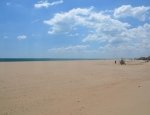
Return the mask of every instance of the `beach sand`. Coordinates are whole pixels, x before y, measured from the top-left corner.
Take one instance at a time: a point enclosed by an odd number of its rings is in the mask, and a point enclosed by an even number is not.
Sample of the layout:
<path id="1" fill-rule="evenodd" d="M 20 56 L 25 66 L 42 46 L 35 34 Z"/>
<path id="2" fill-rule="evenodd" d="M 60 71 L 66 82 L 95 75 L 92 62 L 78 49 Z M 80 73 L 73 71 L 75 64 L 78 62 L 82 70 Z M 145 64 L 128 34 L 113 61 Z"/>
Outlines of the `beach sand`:
<path id="1" fill-rule="evenodd" d="M 0 115 L 150 115 L 150 63 L 145 63 L 138 61 L 127 62 L 127 65 L 123 65 L 115 64 L 114 61 L 109 60 L 103 61 L 99 60 L 87 61 L 56 61 L 34 62 L 0 62 Z"/>

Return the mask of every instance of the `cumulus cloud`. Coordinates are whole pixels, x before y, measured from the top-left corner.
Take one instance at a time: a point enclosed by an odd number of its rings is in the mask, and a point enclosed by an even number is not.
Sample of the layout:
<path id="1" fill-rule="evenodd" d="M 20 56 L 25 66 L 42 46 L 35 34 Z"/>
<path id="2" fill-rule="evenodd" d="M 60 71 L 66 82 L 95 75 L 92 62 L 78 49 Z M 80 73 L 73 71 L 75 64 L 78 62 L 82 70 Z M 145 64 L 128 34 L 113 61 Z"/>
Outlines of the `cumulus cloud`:
<path id="1" fill-rule="evenodd" d="M 142 40 L 145 39 L 149 40 L 150 32 L 150 24 L 146 23 L 144 25 L 129 29 L 121 33 L 122 36 L 127 38 L 136 39 L 137 40 L 138 39 Z"/>
<path id="2" fill-rule="evenodd" d="M 73 9 L 67 12 L 62 13 L 58 13 L 52 18 L 48 20 L 45 20 L 44 23 L 50 25 L 50 30 L 47 32 L 50 34 L 63 33 L 67 32 L 69 33 L 73 31 L 75 31 L 82 28 L 88 33 L 91 33 L 93 30 L 95 33 L 99 33 L 99 37 L 95 37 L 91 36 L 95 39 L 95 38 L 98 39 L 105 38 L 103 36 L 107 37 L 109 37 L 108 33 L 109 34 L 111 34 L 115 32 L 119 32 L 124 30 L 130 26 L 128 23 L 124 23 L 119 21 L 119 20 L 112 19 L 109 15 L 104 14 L 101 12 L 96 12 L 93 7 L 89 7 L 91 8 L 79 8 Z M 88 37 L 89 35 L 85 38 L 86 39 L 83 41 L 93 40 Z M 104 35 L 102 36 L 102 32 Z"/>
<path id="3" fill-rule="evenodd" d="M 73 9 L 67 12 L 61 13 L 56 13 L 54 17 L 52 19 L 46 20 L 45 19 L 44 23 L 49 25 L 51 26 L 51 30 L 48 31 L 49 34 L 53 34 L 58 33 L 68 32 L 68 33 L 76 29 L 77 26 L 82 25 L 86 23 L 88 24 L 89 23 L 85 20 L 86 18 L 87 17 L 88 17 L 90 12 L 92 8 L 86 9 L 76 8 L 78 9 Z"/>
<path id="4" fill-rule="evenodd" d="M 48 7 L 56 5 L 61 4 L 65 1 L 62 0 L 56 1 L 50 3 L 50 2 L 47 1 L 49 0 L 42 1 L 44 0 L 37 2 L 39 3 L 34 4 L 34 7 L 37 8 L 48 8 Z"/>
<path id="5" fill-rule="evenodd" d="M 122 5 L 122 6 L 115 9 L 114 12 L 114 17 L 118 18 L 133 17 L 138 19 L 142 21 L 143 21 L 147 20 L 145 19 L 148 18 L 148 14 L 150 13 L 150 7 L 148 6 L 149 7 L 142 6 L 134 7 L 130 5 Z"/>
<path id="6" fill-rule="evenodd" d="M 20 35 L 16 37 L 18 38 L 16 39 L 20 40 L 24 40 L 28 37 L 25 35 Z"/>
<path id="7" fill-rule="evenodd" d="M 50 26 L 50 30 L 47 32 L 50 34 L 63 34 L 68 35 L 64 33 L 72 33 L 77 31 L 80 32 L 80 29 L 83 28 L 85 33 L 87 33 L 87 35 L 83 38 L 83 42 L 96 41 L 106 41 L 110 42 L 121 39 L 124 41 L 131 39 L 131 35 L 135 37 L 135 38 L 139 37 L 143 38 L 144 36 L 148 37 L 147 33 L 148 34 L 149 32 L 145 29 L 147 28 L 148 30 L 149 24 L 145 24 L 144 26 L 135 27 L 131 27 L 131 25 L 130 24 L 126 22 L 122 22 L 118 20 L 113 18 L 109 15 L 105 14 L 101 12 L 96 12 L 93 7 L 89 7 L 91 8 L 79 8 L 73 9 L 67 12 L 60 13 L 56 13 L 53 18 L 44 21 L 44 23 L 49 25 Z M 81 32 L 80 35 L 82 34 Z"/>
<path id="8" fill-rule="evenodd" d="M 146 55 L 150 54 L 150 38 L 149 40 L 150 32 L 149 34 L 150 30 L 150 24 L 146 24 L 148 23 L 144 24 L 144 25 L 133 28 L 127 29 L 129 30 L 123 31 L 120 35 L 120 39 L 110 39 L 112 40 L 103 46 L 99 47 L 99 49 L 101 52 L 112 54 L 112 53 L 119 57 L 120 56 L 121 58 L 121 56 L 125 57 L 126 56 L 130 57 L 142 55 Z"/>
<path id="9" fill-rule="evenodd" d="M 128 54 L 130 50 L 134 54 L 140 52 L 149 52 L 146 50 L 150 48 L 150 38 L 149 40 L 150 32 L 150 24 L 148 23 L 140 23 L 139 25 L 133 26 L 129 23 L 118 19 L 121 18 L 116 16 L 123 16 L 124 11 L 124 15 L 128 10 L 131 11 L 128 16 L 133 16 L 136 18 L 141 18 L 142 20 L 146 20 L 146 18 L 149 7 L 140 6 L 138 7 L 133 7 L 130 5 L 128 6 L 124 6 L 124 7 L 121 15 L 121 9 L 119 14 L 118 8 L 113 11 L 115 12 L 111 12 L 112 14 L 102 11 L 96 11 L 94 7 L 86 8 L 74 8 L 67 12 L 56 13 L 53 17 L 48 20 L 44 20 L 45 24 L 49 25 L 50 28 L 48 32 L 50 35 L 54 35 L 54 34 L 66 36 L 70 37 L 70 38 L 75 36 L 75 33 L 78 33 L 76 38 L 78 38 L 82 39 L 81 43 L 82 42 L 90 44 L 95 42 L 100 44 L 102 46 L 94 50 L 87 48 L 84 49 L 79 51 L 84 51 L 84 53 L 89 51 L 90 52 L 100 53 L 105 52 L 105 54 L 113 52 L 121 52 L 119 53 L 126 51 Z M 72 47 L 61 47 L 63 48 L 57 48 L 51 49 L 48 51 L 59 52 L 70 52 Z"/>

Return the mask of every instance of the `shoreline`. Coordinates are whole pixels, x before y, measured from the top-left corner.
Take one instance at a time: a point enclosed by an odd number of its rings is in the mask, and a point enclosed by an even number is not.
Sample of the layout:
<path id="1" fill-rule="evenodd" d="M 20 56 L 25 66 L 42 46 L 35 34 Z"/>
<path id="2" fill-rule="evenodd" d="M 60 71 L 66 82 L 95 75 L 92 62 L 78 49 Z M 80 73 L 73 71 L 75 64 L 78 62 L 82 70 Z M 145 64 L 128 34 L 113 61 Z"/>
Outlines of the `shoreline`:
<path id="1" fill-rule="evenodd" d="M 0 62 L 27 62 L 32 61 L 30 62 L 35 61 L 77 61 L 84 60 L 82 61 L 87 60 L 110 60 L 108 59 L 96 59 L 92 58 L 94 59 L 79 58 L 0 58 Z"/>
<path id="2" fill-rule="evenodd" d="M 113 58 L 111 59 L 107 58 L 109 59 L 105 58 L 0 58 L 0 62 L 25 62 L 32 61 L 30 62 L 35 61 L 77 61 L 84 60 L 82 61 L 86 60 L 84 61 L 89 61 L 92 60 L 90 61 L 95 60 L 119 60 L 122 58 Z M 134 60 L 131 58 L 123 58 L 126 60 Z"/>

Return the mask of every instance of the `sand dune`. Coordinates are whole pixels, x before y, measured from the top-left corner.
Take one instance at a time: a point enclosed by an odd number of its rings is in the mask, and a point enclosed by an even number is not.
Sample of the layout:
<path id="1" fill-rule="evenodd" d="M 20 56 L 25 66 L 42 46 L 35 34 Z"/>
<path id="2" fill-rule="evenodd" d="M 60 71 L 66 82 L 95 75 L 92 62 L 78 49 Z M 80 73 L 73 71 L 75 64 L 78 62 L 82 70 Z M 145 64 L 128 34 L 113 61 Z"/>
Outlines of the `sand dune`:
<path id="1" fill-rule="evenodd" d="M 122 66 L 118 64 L 114 64 L 114 61 L 100 61 L 60 61 L 38 62 L 1 62 L 0 65 L 0 115 L 150 115 L 150 63 L 142 63 L 138 61 L 132 62 L 128 61 L 127 64 Z"/>

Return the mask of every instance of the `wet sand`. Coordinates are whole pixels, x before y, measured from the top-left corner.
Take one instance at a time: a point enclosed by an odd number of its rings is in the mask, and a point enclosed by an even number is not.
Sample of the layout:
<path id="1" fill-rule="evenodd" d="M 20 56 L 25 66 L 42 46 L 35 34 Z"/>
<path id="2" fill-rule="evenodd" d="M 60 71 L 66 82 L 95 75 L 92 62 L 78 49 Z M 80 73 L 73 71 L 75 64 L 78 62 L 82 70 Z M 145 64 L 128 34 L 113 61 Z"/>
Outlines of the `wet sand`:
<path id="1" fill-rule="evenodd" d="M 138 61 L 128 61 L 127 65 L 123 65 L 115 64 L 114 61 L 97 61 L 85 61 L 58 61 L 36 62 L 0 62 L 0 115 L 150 115 L 150 63 L 145 63 Z"/>

